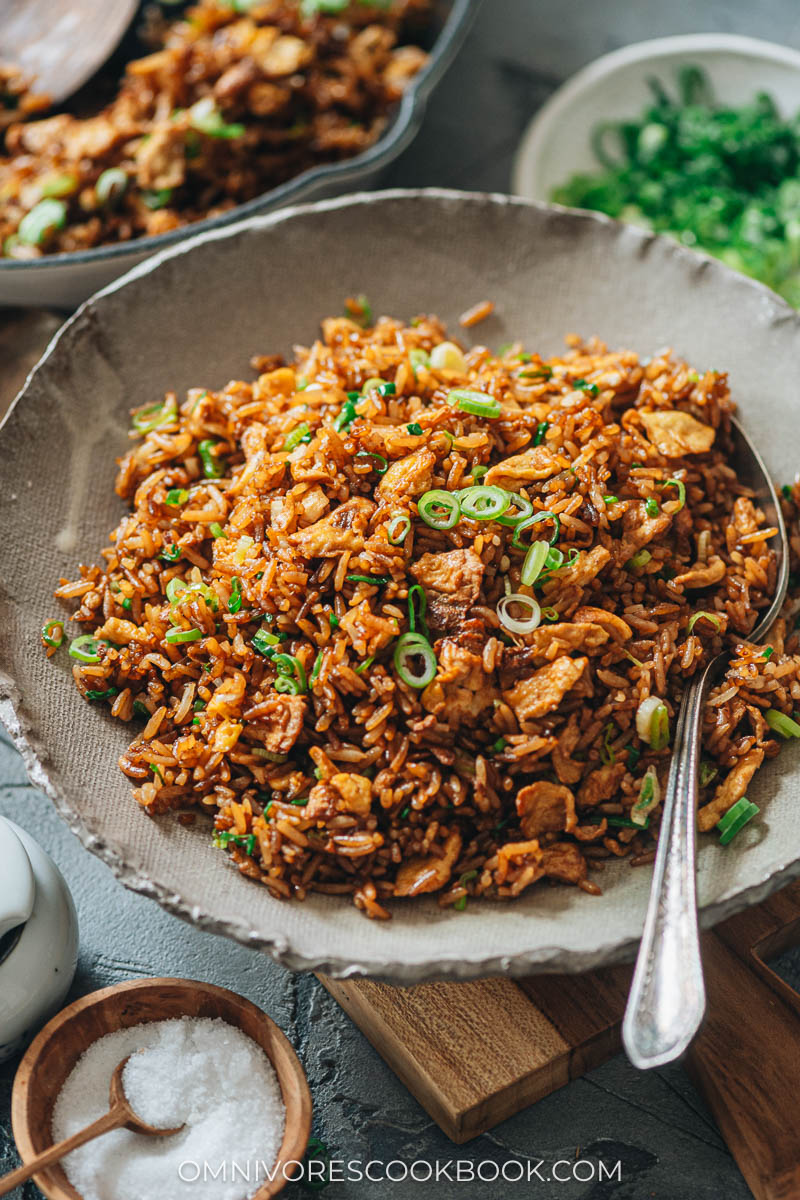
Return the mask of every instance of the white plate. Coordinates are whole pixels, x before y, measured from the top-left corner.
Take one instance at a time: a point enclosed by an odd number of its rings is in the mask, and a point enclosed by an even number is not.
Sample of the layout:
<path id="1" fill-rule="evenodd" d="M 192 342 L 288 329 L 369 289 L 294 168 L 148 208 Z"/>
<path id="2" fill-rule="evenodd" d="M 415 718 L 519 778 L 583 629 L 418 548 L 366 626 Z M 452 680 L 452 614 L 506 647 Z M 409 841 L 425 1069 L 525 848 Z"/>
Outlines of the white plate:
<path id="1" fill-rule="evenodd" d="M 703 68 L 720 102 L 740 106 L 751 101 L 760 90 L 771 94 L 782 114 L 793 117 L 800 109 L 800 51 L 744 36 L 704 34 L 662 38 L 631 45 L 602 57 L 581 70 L 556 91 L 534 117 L 522 139 L 513 167 L 512 186 L 515 193 L 530 200 L 549 201 L 555 188 L 565 183 L 575 173 L 601 169 L 591 147 L 591 133 L 598 123 L 637 118 L 652 99 L 647 79 L 655 77 L 674 95 L 678 69 L 689 64 Z"/>

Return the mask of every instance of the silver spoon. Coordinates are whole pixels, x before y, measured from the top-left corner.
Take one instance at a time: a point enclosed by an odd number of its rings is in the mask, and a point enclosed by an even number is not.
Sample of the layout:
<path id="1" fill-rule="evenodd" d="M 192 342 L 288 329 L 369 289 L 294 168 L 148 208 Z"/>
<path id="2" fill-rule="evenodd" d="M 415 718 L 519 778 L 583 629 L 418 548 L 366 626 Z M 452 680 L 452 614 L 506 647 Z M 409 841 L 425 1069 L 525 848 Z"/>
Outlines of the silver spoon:
<path id="1" fill-rule="evenodd" d="M 134 16 L 139 0 L 2 0 L 2 19 L 0 23 L 0 61 L 17 65 L 35 78 L 35 91 L 47 93 L 54 105 L 60 103 L 85 83 L 114 51 Z"/>
<path id="2" fill-rule="evenodd" d="M 622 1028 L 623 1045 L 632 1064 L 641 1070 L 674 1061 L 686 1050 L 700 1027 L 706 1003 L 698 930 L 696 890 L 696 824 L 703 710 L 710 686 L 726 666 L 730 655 L 724 651 L 688 684 L 681 703 L 662 814 L 654 872 L 642 938 Z M 764 511 L 769 524 L 777 527 L 777 578 L 774 599 L 749 637 L 755 643 L 765 636 L 785 600 L 789 569 L 788 543 L 779 500 L 761 457 L 737 421 L 733 421 L 734 465 L 740 482 L 753 490 L 755 503 Z"/>

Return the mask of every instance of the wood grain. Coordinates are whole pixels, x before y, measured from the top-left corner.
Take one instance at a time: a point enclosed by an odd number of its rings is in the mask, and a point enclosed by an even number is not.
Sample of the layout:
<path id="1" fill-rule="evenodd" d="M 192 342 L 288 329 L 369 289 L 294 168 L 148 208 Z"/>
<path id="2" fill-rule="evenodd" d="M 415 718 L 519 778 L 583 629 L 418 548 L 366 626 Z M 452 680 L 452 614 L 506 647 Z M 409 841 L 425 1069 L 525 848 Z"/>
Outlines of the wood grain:
<path id="1" fill-rule="evenodd" d="M 537 976 L 515 982 L 502 979 L 396 988 L 367 981 L 335 981 L 321 976 L 323 983 L 447 1135 L 458 1144 L 470 1139 L 609 1058 L 620 1048 L 620 1027 L 632 968 L 612 967 L 579 976 Z M 800 1124 L 797 1120 L 796 1082 L 800 1077 L 800 998 L 763 961 L 800 941 L 800 883 L 792 884 L 760 905 L 731 918 L 703 937 L 709 1016 L 686 1062 L 757 1200 L 800 1200 Z"/>

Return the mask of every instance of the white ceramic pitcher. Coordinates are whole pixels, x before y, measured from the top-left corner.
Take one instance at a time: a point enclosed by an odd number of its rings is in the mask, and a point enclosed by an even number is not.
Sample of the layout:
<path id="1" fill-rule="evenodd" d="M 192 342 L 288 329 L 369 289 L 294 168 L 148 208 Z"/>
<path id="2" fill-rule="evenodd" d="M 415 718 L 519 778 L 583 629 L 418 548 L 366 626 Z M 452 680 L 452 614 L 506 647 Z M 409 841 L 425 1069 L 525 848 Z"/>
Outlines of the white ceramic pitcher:
<path id="1" fill-rule="evenodd" d="M 78 945 L 78 929 L 76 912 L 69 890 L 58 868 L 29 834 L 8 819 L 0 817 L 0 1062 L 16 1053 L 63 1001 L 75 973 Z"/>

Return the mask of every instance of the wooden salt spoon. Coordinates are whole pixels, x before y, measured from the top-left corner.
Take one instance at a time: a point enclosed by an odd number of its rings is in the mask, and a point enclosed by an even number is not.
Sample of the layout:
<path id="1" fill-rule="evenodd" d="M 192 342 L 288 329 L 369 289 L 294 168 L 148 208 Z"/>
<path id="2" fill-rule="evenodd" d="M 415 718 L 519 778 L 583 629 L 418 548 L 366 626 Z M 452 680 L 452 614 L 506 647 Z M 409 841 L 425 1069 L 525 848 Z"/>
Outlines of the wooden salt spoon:
<path id="1" fill-rule="evenodd" d="M 3 0 L 0 30 L 0 61 L 17 65 L 34 78 L 34 88 L 37 93 L 46 93 L 54 105 L 60 103 L 82 86 L 112 54 L 132 20 L 139 0 Z"/>
<path id="2" fill-rule="evenodd" d="M 101 1135 L 118 1128 L 124 1127 L 135 1132 L 151 1136 L 162 1137 L 177 1134 L 185 1125 L 173 1128 L 156 1127 L 142 1121 L 131 1107 L 125 1095 L 122 1074 L 131 1055 L 127 1055 L 115 1068 L 111 1079 L 109 1093 L 110 1110 L 87 1127 L 38 1155 L 0 1180 L 0 1196 L 4 1196 L 36 1173 L 53 1164 L 72 1151 Z"/>

